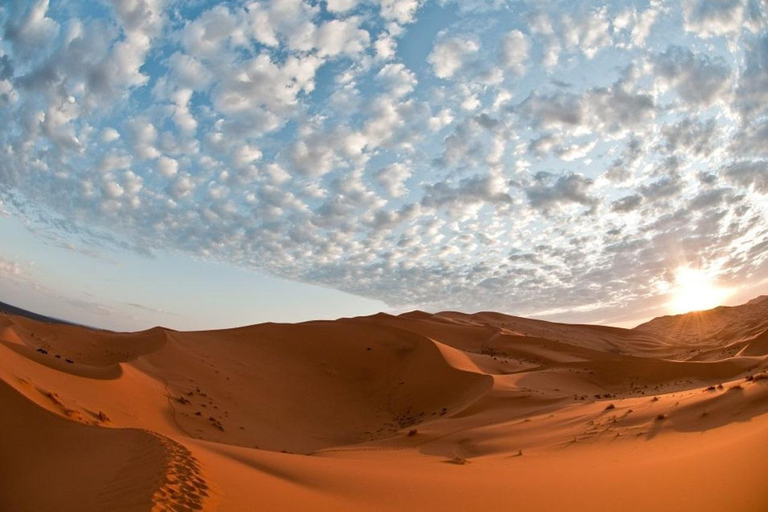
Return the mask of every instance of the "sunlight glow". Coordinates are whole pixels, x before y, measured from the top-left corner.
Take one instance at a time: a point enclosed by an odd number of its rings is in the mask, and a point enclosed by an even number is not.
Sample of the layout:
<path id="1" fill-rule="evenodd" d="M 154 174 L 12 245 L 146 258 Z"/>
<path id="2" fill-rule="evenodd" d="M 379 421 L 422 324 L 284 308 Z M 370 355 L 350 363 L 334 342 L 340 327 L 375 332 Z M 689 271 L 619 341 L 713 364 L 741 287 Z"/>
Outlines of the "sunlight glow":
<path id="1" fill-rule="evenodd" d="M 676 279 L 673 288 L 673 296 L 668 306 L 671 311 L 676 314 L 711 309 L 720 305 L 731 294 L 733 290 L 716 287 L 712 284 L 713 276 L 704 270 L 688 267 L 680 267 L 675 273 Z"/>

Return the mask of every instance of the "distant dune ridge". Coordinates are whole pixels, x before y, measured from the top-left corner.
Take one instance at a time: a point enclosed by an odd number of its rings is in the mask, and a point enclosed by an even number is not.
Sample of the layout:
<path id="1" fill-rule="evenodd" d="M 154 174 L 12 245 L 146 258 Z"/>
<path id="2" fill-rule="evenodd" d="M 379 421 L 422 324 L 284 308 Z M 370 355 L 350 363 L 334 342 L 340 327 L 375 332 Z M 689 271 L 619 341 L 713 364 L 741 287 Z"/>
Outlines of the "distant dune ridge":
<path id="1" fill-rule="evenodd" d="M 294 324 L 264 324 L 220 331 L 178 332 L 160 327 L 137 333 L 115 333 L 19 315 L 25 311 L 3 307 L 0 322 L 0 512 L 80 511 L 305 510 L 351 511 L 456 510 L 766 511 L 768 502 L 768 295 L 739 306 L 658 318 L 632 329 L 551 323 L 494 313 L 416 312 Z"/>

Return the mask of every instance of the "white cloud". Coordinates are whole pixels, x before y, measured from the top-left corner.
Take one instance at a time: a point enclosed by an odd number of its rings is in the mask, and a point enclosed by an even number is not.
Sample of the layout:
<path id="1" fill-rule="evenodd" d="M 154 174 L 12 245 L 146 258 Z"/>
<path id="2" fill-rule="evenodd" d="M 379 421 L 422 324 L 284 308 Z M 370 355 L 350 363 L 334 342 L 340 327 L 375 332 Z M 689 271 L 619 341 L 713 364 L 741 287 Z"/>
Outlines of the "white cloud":
<path id="1" fill-rule="evenodd" d="M 475 39 L 471 37 L 452 37 L 442 39 L 436 43 L 427 60 L 432 66 L 434 72 L 437 77 L 446 79 L 454 76 L 465 64 L 469 60 L 480 51 L 480 43 Z"/>
<path id="2" fill-rule="evenodd" d="M 202 13 L 200 17 L 186 25 L 181 35 L 182 44 L 187 53 L 196 58 L 210 58 L 214 59 L 225 54 L 225 49 L 230 46 L 235 47 L 246 46 L 248 36 L 248 27 L 224 6 L 220 5 Z M 254 36 L 264 44 L 277 43 L 272 34 L 269 36 L 258 33 Z"/>
<path id="3" fill-rule="evenodd" d="M 501 56 L 501 64 L 509 71 L 516 74 L 521 75 L 525 72 L 525 68 L 530 49 L 530 44 L 526 36 L 521 32 L 517 30 L 513 30 L 506 35 L 502 43 Z"/>
<path id="4" fill-rule="evenodd" d="M 402 24 L 411 23 L 414 19 L 416 13 L 422 4 L 422 0 L 377 0 L 380 5 L 382 18 Z"/>
<path id="5" fill-rule="evenodd" d="M 313 21 L 319 12 L 319 7 L 302 0 L 272 0 L 268 2 L 252 2 L 246 5 L 248 22 L 245 26 L 256 40 L 265 45 L 272 47 L 277 47 L 282 43 L 292 50 L 303 51 L 310 51 L 313 47 L 312 39 L 317 27 Z"/>
<path id="6" fill-rule="evenodd" d="M 49 5 L 49 0 L 35 0 L 29 3 L 21 2 L 11 3 L 8 7 L 10 20 L 4 31 L 3 37 L 10 42 L 22 56 L 32 56 L 35 51 L 43 49 L 48 42 L 58 35 L 60 27 L 59 23 L 47 16 Z"/>
<path id="7" fill-rule="evenodd" d="M 429 120 L 429 128 L 435 131 L 438 131 L 451 124 L 454 119 L 453 114 L 450 109 L 444 108 L 438 112 L 435 116 L 432 116 Z"/>
<path id="8" fill-rule="evenodd" d="M 21 266 L 17 263 L 4 258 L 0 256 L 0 275 L 7 277 L 20 276 L 22 272 Z"/>
<path id="9" fill-rule="evenodd" d="M 138 159 L 154 159 L 160 156 L 160 152 L 155 146 L 158 136 L 157 130 L 152 123 L 144 119 L 136 119 L 128 122 L 127 127 L 130 137 L 134 154 Z"/>
<path id="10" fill-rule="evenodd" d="M 536 35 L 541 44 L 542 60 L 542 64 L 547 68 L 553 68 L 558 64 L 562 47 L 562 45 L 556 34 L 551 18 L 544 12 L 539 11 L 532 14 L 529 21 L 530 29 L 532 34 Z"/>
<path id="11" fill-rule="evenodd" d="M 344 13 L 353 9 L 357 6 L 359 0 L 327 0 L 326 4 L 329 12 L 336 13 Z"/>
<path id="12" fill-rule="evenodd" d="M 743 187 L 752 187 L 757 192 L 764 194 L 768 194 L 768 162 L 764 161 L 746 161 L 732 164 L 722 170 L 723 175 L 732 182 Z"/>
<path id="13" fill-rule="evenodd" d="M 106 181 L 103 185 L 102 189 L 105 196 L 114 199 L 122 196 L 124 192 L 123 188 L 120 184 L 113 181 Z"/>
<path id="14" fill-rule="evenodd" d="M 168 62 L 172 75 L 172 81 L 175 86 L 181 89 L 203 90 L 208 87 L 213 78 L 210 70 L 198 59 L 193 56 L 177 52 L 170 57 Z"/>
<path id="15" fill-rule="evenodd" d="M 251 59 L 244 61 L 234 66 L 231 70 L 214 89 L 212 95 L 213 106 L 218 112 L 230 116 L 224 120 L 225 126 L 243 135 L 256 135 L 266 133 L 279 128 L 298 107 L 300 94 L 311 92 L 314 88 L 314 77 L 322 62 L 315 56 L 291 56 L 281 65 L 272 61 L 269 55 L 261 54 Z"/>
<path id="16" fill-rule="evenodd" d="M 178 174 L 174 180 L 173 180 L 168 189 L 169 193 L 176 201 L 189 196 L 193 191 L 197 187 L 189 174 Z"/>
<path id="17" fill-rule="evenodd" d="M 544 172 L 537 174 L 532 182 L 526 189 L 526 194 L 533 208 L 548 212 L 554 208 L 566 206 L 570 204 L 578 204 L 584 206 L 591 206 L 596 204 L 596 199 L 589 194 L 594 181 L 579 174 L 569 173 L 556 176 Z"/>
<path id="18" fill-rule="evenodd" d="M 391 60 L 396 54 L 396 48 L 397 44 L 394 38 L 388 34 L 384 34 L 377 39 L 373 44 L 377 57 L 383 60 Z"/>
<path id="19" fill-rule="evenodd" d="M 161 156 L 157 161 L 156 165 L 157 169 L 161 176 L 168 178 L 170 178 L 176 175 L 178 171 L 179 166 L 177 161 L 171 158 L 165 156 Z"/>
<path id="20" fill-rule="evenodd" d="M 262 158 L 262 152 L 257 148 L 246 144 L 238 147 L 235 151 L 233 158 L 233 164 L 237 167 L 244 167 Z"/>
<path id="21" fill-rule="evenodd" d="M 740 32 L 742 28 L 750 26 L 750 10 L 755 11 L 749 0 L 723 0 L 716 2 L 705 0 L 683 0 L 684 27 L 687 31 L 694 32 L 699 36 L 707 38 L 716 36 L 729 35 Z"/>
<path id="22" fill-rule="evenodd" d="M 113 128 L 105 128 L 101 133 L 101 141 L 107 143 L 115 141 L 119 139 L 120 135 L 118 131 Z"/>
<path id="23" fill-rule="evenodd" d="M 376 76 L 377 80 L 383 84 L 390 94 L 397 98 L 407 95 L 416 87 L 417 83 L 414 73 L 409 70 L 400 62 L 395 64 L 388 64 L 379 71 Z"/>
<path id="24" fill-rule="evenodd" d="M 400 197 L 406 195 L 407 191 L 405 185 L 405 181 L 411 176 L 412 172 L 411 168 L 407 165 L 402 163 L 396 163 L 385 167 L 376 172 L 375 177 L 376 181 L 385 189 L 390 196 L 395 197 Z"/>
<path id="25" fill-rule="evenodd" d="M 321 57 L 325 56 L 334 57 L 342 54 L 353 55 L 363 52 L 370 45 L 370 37 L 367 31 L 359 27 L 359 19 L 354 17 L 343 20 L 333 20 L 323 23 L 317 30 L 315 39 L 318 53 Z"/>
<path id="26" fill-rule="evenodd" d="M 580 51 L 591 60 L 598 52 L 612 43 L 610 27 L 610 22 L 607 14 L 607 10 L 604 8 L 589 13 L 583 16 L 575 17 L 567 14 L 562 17 L 561 24 L 563 32 L 563 37 L 565 45 L 570 51 Z"/>
<path id="27" fill-rule="evenodd" d="M 717 100 L 727 101 L 727 94 L 730 84 L 730 69 L 721 59 L 712 59 L 706 56 L 696 55 L 689 50 L 677 46 L 669 48 L 663 53 L 655 58 L 654 65 L 654 71 L 658 81 L 666 86 L 675 88 L 681 99 L 693 105 L 706 106 Z"/>

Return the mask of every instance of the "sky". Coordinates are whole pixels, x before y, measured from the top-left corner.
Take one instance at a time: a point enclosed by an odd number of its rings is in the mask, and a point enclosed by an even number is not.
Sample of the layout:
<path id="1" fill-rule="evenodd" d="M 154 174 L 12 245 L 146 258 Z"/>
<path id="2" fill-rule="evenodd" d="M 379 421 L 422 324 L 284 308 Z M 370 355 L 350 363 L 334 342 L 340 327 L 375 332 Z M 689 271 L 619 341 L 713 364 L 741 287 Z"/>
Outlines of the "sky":
<path id="1" fill-rule="evenodd" d="M 0 11 L 0 300 L 62 318 L 111 329 L 139 329 L 157 325 L 193 329 L 412 310 L 492 310 L 559 321 L 628 325 L 669 312 L 683 281 L 690 296 L 714 289 L 722 303 L 740 303 L 768 290 L 768 6 L 760 0 L 712 0 L 591 2 L 487 0 L 283 0 L 243 1 L 119 0 L 83 1 L 9 0 Z"/>

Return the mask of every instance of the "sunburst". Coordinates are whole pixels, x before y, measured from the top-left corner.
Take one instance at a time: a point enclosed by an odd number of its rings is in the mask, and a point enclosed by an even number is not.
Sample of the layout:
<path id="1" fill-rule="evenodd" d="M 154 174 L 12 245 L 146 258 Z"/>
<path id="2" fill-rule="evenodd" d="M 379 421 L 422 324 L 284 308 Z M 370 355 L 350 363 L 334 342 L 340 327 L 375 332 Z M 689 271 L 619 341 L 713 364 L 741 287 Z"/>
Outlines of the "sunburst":
<path id="1" fill-rule="evenodd" d="M 678 268 L 675 272 L 675 281 L 672 299 L 669 303 L 669 309 L 674 313 L 683 313 L 693 311 L 700 311 L 710 309 L 722 304 L 725 299 L 732 293 L 729 289 L 716 286 L 713 282 L 714 277 L 711 273 L 701 269 L 686 266 Z"/>

